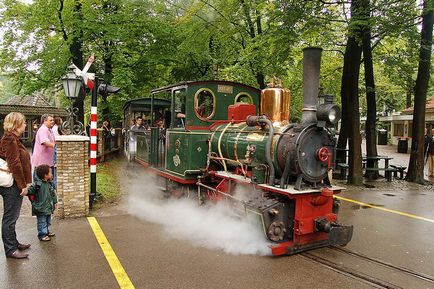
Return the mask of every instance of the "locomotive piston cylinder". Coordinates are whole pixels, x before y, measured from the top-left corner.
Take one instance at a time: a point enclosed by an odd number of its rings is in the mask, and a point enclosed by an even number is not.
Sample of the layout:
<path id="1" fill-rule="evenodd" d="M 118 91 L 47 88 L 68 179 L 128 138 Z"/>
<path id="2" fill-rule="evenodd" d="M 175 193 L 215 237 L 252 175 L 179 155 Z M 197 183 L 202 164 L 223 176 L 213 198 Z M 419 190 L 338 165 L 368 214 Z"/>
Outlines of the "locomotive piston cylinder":
<path id="1" fill-rule="evenodd" d="M 269 129 L 269 136 L 266 145 L 266 161 L 269 167 L 269 184 L 270 186 L 274 186 L 275 176 L 275 170 L 271 155 L 271 149 L 272 141 L 274 134 L 274 130 L 272 122 L 265 116 L 248 116 L 246 120 L 246 124 L 249 126 L 264 125 L 268 125 Z"/>

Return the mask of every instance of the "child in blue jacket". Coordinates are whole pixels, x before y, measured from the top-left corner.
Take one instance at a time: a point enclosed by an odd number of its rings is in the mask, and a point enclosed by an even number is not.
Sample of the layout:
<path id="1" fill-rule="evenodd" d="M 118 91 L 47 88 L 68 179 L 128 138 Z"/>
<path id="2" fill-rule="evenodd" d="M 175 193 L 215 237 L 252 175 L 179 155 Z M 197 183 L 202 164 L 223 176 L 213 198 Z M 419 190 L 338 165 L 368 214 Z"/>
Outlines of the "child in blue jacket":
<path id="1" fill-rule="evenodd" d="M 35 173 L 37 177 L 32 185 L 28 188 L 28 196 L 32 203 L 32 215 L 37 216 L 37 227 L 39 240 L 44 241 L 50 241 L 55 234 L 49 231 L 49 227 L 51 224 L 51 216 L 56 208 L 57 200 L 55 188 L 51 178 L 53 178 L 50 167 L 47 165 L 41 165 L 35 168 Z"/>

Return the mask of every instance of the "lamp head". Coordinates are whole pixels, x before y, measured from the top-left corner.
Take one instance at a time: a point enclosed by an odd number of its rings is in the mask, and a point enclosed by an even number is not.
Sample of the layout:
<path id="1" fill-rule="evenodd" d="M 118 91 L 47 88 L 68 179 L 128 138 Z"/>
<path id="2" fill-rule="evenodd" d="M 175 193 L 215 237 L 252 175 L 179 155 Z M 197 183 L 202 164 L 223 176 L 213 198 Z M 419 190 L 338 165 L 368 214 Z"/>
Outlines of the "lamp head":
<path id="1" fill-rule="evenodd" d="M 68 67 L 68 71 L 66 75 L 62 79 L 63 86 L 66 98 L 74 99 L 78 97 L 82 85 L 82 81 L 81 77 L 77 76 L 74 71 L 75 67 L 73 64 Z"/>

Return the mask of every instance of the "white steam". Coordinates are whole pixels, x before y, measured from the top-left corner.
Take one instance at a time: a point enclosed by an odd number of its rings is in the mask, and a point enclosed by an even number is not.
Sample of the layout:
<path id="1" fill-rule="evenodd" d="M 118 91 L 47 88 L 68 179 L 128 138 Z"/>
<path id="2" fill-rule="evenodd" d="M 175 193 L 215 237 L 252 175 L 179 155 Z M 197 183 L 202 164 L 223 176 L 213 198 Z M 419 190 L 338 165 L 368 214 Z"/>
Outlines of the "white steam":
<path id="1" fill-rule="evenodd" d="M 223 204 L 208 206 L 199 206 L 194 200 L 185 198 L 177 199 L 162 199 L 160 188 L 156 184 L 155 179 L 149 174 L 144 175 L 135 173 L 134 176 L 130 176 L 126 179 L 130 180 L 126 188 L 129 193 L 127 205 L 127 209 L 129 213 L 136 216 L 141 219 L 161 225 L 170 238 L 188 241 L 195 246 L 205 247 L 209 249 L 215 249 L 222 250 L 227 253 L 236 255 L 241 254 L 249 254 L 270 255 L 269 244 L 265 238 L 259 224 L 246 217 L 242 218 L 234 216 L 233 209 Z"/>

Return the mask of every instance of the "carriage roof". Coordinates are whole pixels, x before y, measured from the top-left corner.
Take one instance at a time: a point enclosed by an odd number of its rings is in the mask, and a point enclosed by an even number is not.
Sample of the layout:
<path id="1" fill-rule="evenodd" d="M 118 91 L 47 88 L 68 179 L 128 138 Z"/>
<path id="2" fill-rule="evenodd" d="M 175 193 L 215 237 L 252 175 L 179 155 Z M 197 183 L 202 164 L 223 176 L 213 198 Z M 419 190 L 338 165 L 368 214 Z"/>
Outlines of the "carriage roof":
<path id="1" fill-rule="evenodd" d="M 151 101 L 153 100 L 149 97 L 145 98 L 133 99 L 128 101 L 124 103 L 123 109 L 124 111 L 128 109 L 132 112 L 137 111 L 145 111 L 150 110 L 151 106 Z M 155 98 L 154 97 L 153 104 L 156 109 L 161 108 L 169 108 L 171 104 L 170 100 Z"/>

